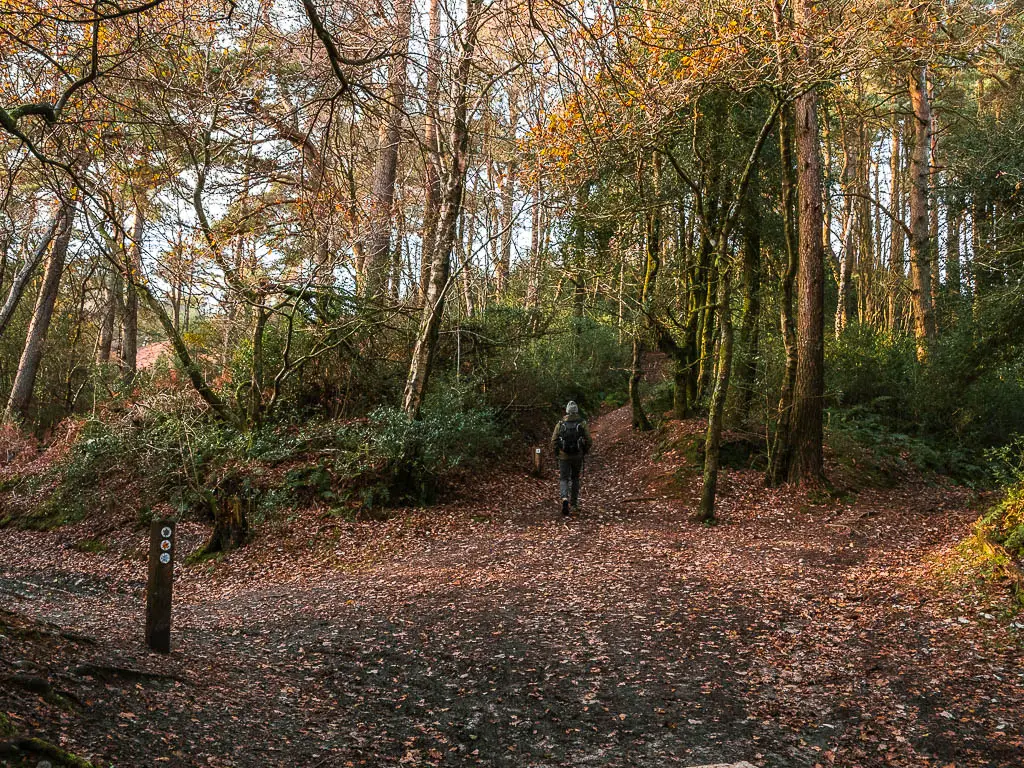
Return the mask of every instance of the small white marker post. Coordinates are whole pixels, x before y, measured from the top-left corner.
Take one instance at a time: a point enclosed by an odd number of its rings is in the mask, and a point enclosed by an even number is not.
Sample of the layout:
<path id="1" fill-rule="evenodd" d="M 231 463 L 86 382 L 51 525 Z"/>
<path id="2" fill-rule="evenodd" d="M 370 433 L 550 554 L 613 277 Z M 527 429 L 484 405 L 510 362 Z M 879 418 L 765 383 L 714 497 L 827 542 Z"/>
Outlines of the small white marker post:
<path id="1" fill-rule="evenodd" d="M 538 447 L 535 449 L 534 458 L 534 467 L 533 474 L 538 477 L 540 477 L 542 473 L 541 465 L 542 465 L 541 459 L 542 457 L 542 449 Z"/>

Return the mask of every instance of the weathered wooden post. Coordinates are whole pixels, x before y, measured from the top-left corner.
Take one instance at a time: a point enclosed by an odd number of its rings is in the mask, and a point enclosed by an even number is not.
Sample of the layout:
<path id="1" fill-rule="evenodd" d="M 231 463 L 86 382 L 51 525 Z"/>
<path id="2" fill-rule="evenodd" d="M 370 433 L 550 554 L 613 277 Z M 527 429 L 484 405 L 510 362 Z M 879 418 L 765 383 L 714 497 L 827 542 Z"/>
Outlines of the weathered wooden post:
<path id="1" fill-rule="evenodd" d="M 535 448 L 534 457 L 534 464 L 533 475 L 539 478 L 542 474 L 542 448 Z"/>
<path id="2" fill-rule="evenodd" d="M 166 519 L 151 522 L 151 530 L 146 599 L 146 618 L 145 631 L 146 643 L 151 649 L 163 653 L 170 653 L 170 641 L 175 523 Z"/>

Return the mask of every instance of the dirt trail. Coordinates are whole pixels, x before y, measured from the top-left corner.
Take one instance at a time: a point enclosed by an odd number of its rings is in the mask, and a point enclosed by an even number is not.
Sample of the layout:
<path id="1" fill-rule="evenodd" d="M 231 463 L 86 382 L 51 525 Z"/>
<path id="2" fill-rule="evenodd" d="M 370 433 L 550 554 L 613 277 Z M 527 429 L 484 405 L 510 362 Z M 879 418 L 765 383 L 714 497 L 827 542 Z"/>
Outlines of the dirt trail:
<path id="1" fill-rule="evenodd" d="M 720 526 L 708 529 L 687 522 L 698 479 L 691 471 L 673 491 L 664 469 L 678 456 L 651 461 L 654 437 L 633 435 L 624 408 L 598 419 L 582 492 L 583 515 L 565 522 L 557 512 L 555 480 L 502 469 L 439 508 L 405 513 L 385 522 L 350 524 L 306 512 L 279 530 L 266 528 L 252 545 L 218 564 L 179 568 L 172 654 L 164 659 L 142 650 L 141 601 L 145 543 L 139 532 L 109 538 L 109 552 L 85 555 L 70 548 L 83 529 L 40 534 L 0 530 L 0 606 L 12 613 L 0 613 L 0 680 L 21 674 L 44 678 L 62 695 L 45 697 L 12 684 L 3 686 L 0 704 L 23 734 L 40 735 L 107 766 L 347 766 L 351 765 L 668 766 L 747 760 L 758 766 L 1020 766 L 1023 752 L 1024 671 L 1018 642 L 975 586 L 939 580 L 938 565 L 974 518 L 966 491 L 911 482 L 893 490 L 861 492 L 855 503 L 818 505 L 791 489 L 764 489 L 756 472 L 731 471 L 724 477 Z M 180 552 L 199 545 L 204 531 L 185 524 Z"/>

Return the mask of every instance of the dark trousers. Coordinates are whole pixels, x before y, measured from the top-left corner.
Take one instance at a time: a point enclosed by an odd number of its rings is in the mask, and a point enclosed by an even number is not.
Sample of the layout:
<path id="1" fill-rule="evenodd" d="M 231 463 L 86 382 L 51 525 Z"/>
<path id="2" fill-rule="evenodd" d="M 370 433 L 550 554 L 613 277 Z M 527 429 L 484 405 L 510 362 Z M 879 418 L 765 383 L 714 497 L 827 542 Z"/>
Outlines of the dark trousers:
<path id="1" fill-rule="evenodd" d="M 560 489 L 561 499 L 569 498 L 571 505 L 576 505 L 578 501 L 581 471 L 583 466 L 583 458 L 581 455 L 579 458 L 559 459 L 560 481 Z"/>

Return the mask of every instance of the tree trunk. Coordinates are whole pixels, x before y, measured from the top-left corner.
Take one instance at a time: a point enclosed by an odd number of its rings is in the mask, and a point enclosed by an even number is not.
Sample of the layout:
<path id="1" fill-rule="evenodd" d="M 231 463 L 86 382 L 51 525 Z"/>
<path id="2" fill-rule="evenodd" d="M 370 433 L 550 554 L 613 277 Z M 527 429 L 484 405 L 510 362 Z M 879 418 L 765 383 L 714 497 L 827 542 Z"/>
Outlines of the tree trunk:
<path id="1" fill-rule="evenodd" d="M 251 342 L 252 346 L 252 367 L 249 388 L 249 401 L 247 405 L 246 426 L 251 435 L 257 433 L 261 428 L 263 417 L 264 346 L 264 334 L 268 316 L 265 306 L 259 305 L 253 308 L 255 316 Z"/>
<path id="2" fill-rule="evenodd" d="M 197 554 L 199 558 L 236 549 L 244 545 L 248 537 L 250 516 L 255 512 L 259 502 L 259 494 L 244 486 L 240 478 L 231 474 L 214 490 L 205 493 L 206 502 L 213 520 L 213 530 L 208 541 Z"/>
<path id="3" fill-rule="evenodd" d="M 460 283 L 466 317 L 471 317 L 475 314 L 476 306 L 473 294 L 474 252 L 477 223 L 476 216 L 476 201 L 478 197 L 475 187 L 465 199 L 460 211 L 458 231 L 456 241 L 457 252 L 461 254 L 460 264 L 461 276 Z"/>
<path id="4" fill-rule="evenodd" d="M 931 253 L 929 231 L 929 158 L 931 123 L 930 109 L 926 92 L 926 69 L 924 65 L 914 65 L 909 78 L 911 103 L 913 108 L 914 142 L 910 163 L 910 235 L 911 296 L 918 361 L 923 362 L 927 361 L 929 344 L 935 333 L 935 328 L 931 296 Z"/>
<path id="5" fill-rule="evenodd" d="M 861 189 L 857 177 L 858 160 L 856 147 L 851 146 L 854 142 L 845 125 L 842 131 L 843 151 L 843 166 L 841 186 L 844 193 L 843 206 L 843 234 L 842 251 L 840 255 L 837 304 L 835 318 L 835 336 L 839 336 L 856 311 L 855 298 L 852 291 L 853 267 L 857 229 L 856 222 L 857 200 L 856 195 L 866 193 L 867 189 Z"/>
<path id="6" fill-rule="evenodd" d="M 511 161 L 507 166 L 502 182 L 501 191 L 501 199 L 502 207 L 500 217 L 500 249 L 495 271 L 496 279 L 496 293 L 499 299 L 504 296 L 511 267 L 511 255 L 513 235 L 514 175 L 516 171 L 515 161 Z"/>
<path id="7" fill-rule="evenodd" d="M 710 299 L 707 292 L 712 251 L 711 244 L 707 237 L 706 233 L 702 231 L 699 237 L 700 242 L 690 280 L 689 303 L 682 347 L 684 351 L 687 390 L 686 397 L 691 412 L 698 408 L 699 354 L 700 323 L 704 315 L 704 306 Z M 714 200 L 711 205 L 716 205 Z"/>
<path id="8" fill-rule="evenodd" d="M 746 205 L 743 226 L 743 313 L 739 336 L 742 357 L 738 373 L 737 387 L 739 392 L 739 413 L 744 420 L 749 416 L 758 370 L 759 344 L 759 322 L 761 307 L 761 214 L 757 195 L 753 194 Z"/>
<path id="9" fill-rule="evenodd" d="M 388 96 L 389 106 L 388 116 L 380 131 L 379 148 L 372 178 L 368 231 L 364 255 L 361 292 L 366 298 L 377 299 L 387 290 L 398 156 L 401 137 L 401 127 L 404 116 L 404 100 L 407 87 L 407 64 L 412 8 L 412 0 L 400 0 L 395 27 L 395 41 L 392 47 L 389 68 Z"/>
<path id="10" fill-rule="evenodd" d="M 799 245 L 798 285 L 799 293 L 797 364 L 790 435 L 791 458 L 788 475 L 790 480 L 806 484 L 818 483 L 824 479 L 823 457 L 824 331 L 824 247 L 822 233 L 822 174 L 817 116 L 818 97 L 815 89 L 798 96 L 795 103 L 796 119 L 796 151 L 799 213 L 797 221 Z M 813 13 L 812 0 L 800 0 L 796 7 L 798 26 Z"/>
<path id="11" fill-rule="evenodd" d="M 96 362 L 101 365 L 109 362 L 111 354 L 118 301 L 121 287 L 118 280 L 119 274 L 115 269 L 107 274 L 104 281 L 105 291 L 103 315 L 100 322 L 97 341 Z"/>
<path id="12" fill-rule="evenodd" d="M 427 292 L 436 239 L 441 200 L 440 157 L 439 151 L 438 118 L 440 87 L 440 0 L 429 0 L 429 33 L 427 63 L 426 100 L 424 120 L 425 178 L 423 225 L 419 282 L 421 302 L 425 298 Z"/>
<path id="13" fill-rule="evenodd" d="M 933 320 L 936 324 L 936 334 L 938 321 L 935 314 L 941 282 L 938 191 L 941 183 L 939 168 L 940 164 L 940 147 L 938 129 L 938 116 L 934 106 L 934 78 L 928 77 L 926 72 L 926 99 L 928 103 L 930 120 L 929 141 L 929 237 L 930 247 L 929 252 L 930 260 L 929 269 L 931 277 L 930 283 L 931 289 L 930 294 L 933 311 Z"/>
<path id="14" fill-rule="evenodd" d="M 6 301 L 0 311 L 0 337 L 4 333 L 15 311 L 34 272 L 42 260 L 65 219 L 69 204 L 64 202 L 57 210 L 51 223 L 31 254 L 27 258 L 21 269 L 13 277 Z"/>
<path id="15" fill-rule="evenodd" d="M 895 220 L 890 222 L 890 236 L 888 308 L 888 330 L 893 333 L 900 325 L 901 306 L 898 300 L 899 289 L 903 282 L 905 274 L 904 255 L 904 232 L 902 224 L 902 188 L 901 135 L 897 117 L 894 112 L 892 119 L 891 134 L 890 178 L 890 210 Z"/>
<path id="16" fill-rule="evenodd" d="M 724 410 L 729 384 L 733 345 L 733 326 L 729 304 L 730 278 L 728 266 L 719 275 L 718 311 L 721 334 L 714 386 L 711 399 L 705 443 L 705 449 L 702 492 L 699 510 L 696 519 L 702 522 L 709 523 L 715 520 L 715 505 L 720 458 L 721 437 L 723 428 Z M 723 260 L 729 258 L 723 254 Z"/>
<path id="17" fill-rule="evenodd" d="M 633 342 L 629 391 L 633 428 L 642 431 L 649 431 L 652 426 L 643 409 L 640 393 L 640 383 L 642 379 L 641 354 L 642 347 L 639 336 L 644 326 L 651 324 L 651 302 L 660 266 L 661 234 L 662 225 L 660 207 L 658 203 L 660 195 L 660 178 L 658 157 L 656 154 L 652 163 L 653 175 L 653 205 L 650 214 L 645 217 L 645 265 L 640 300 L 640 315 Z"/>
<path id="18" fill-rule="evenodd" d="M 703 401 L 712 378 L 712 372 L 715 368 L 714 349 L 716 315 L 716 302 L 712 299 L 717 297 L 719 276 L 716 264 L 712 263 L 707 272 L 704 294 L 704 304 L 701 314 L 699 359 L 696 398 L 699 401 Z"/>
<path id="19" fill-rule="evenodd" d="M 542 266 L 542 229 L 544 225 L 544 219 L 542 205 L 542 188 L 540 179 L 538 177 L 534 198 L 534 206 L 531 218 L 531 235 L 528 284 L 526 298 L 526 306 L 532 316 L 531 323 L 531 331 L 535 330 L 540 297 Z M 621 308 L 620 310 L 620 334 L 621 332 Z"/>
<path id="20" fill-rule="evenodd" d="M 974 300 L 989 296 L 999 284 L 998 276 L 994 267 L 995 259 L 995 240 L 993 236 L 994 224 L 992 207 L 988 202 L 976 200 L 972 208 L 972 246 L 971 263 L 973 279 Z"/>
<path id="21" fill-rule="evenodd" d="M 405 218 L 404 211 L 400 205 L 396 213 L 396 242 L 394 248 L 392 248 L 388 294 L 395 302 L 399 301 L 402 295 L 402 279 L 405 260 Z"/>
<path id="22" fill-rule="evenodd" d="M 584 219 L 584 214 L 590 197 L 591 181 L 581 185 L 577 193 L 576 211 L 573 217 L 573 242 L 570 254 L 571 279 L 573 288 L 573 318 L 583 318 L 585 307 L 586 293 L 585 278 L 583 274 L 586 243 L 586 225 Z M 577 325 L 577 332 L 581 328 Z"/>
<path id="23" fill-rule="evenodd" d="M 25 416 L 33 391 L 46 337 L 52 318 L 72 234 L 77 203 L 71 200 L 63 209 L 63 220 L 47 261 L 41 286 L 4 416 L 4 422 L 21 421 Z"/>
<path id="24" fill-rule="evenodd" d="M 410 419 L 418 419 L 433 365 L 448 285 L 451 260 L 464 193 L 469 140 L 468 111 L 470 75 L 481 10 L 481 0 L 466 0 L 466 34 L 457 72 L 457 90 L 451 133 L 452 158 L 447 180 L 428 289 L 424 301 L 420 325 L 414 345 L 403 400 L 403 409 Z"/>
<path id="25" fill-rule="evenodd" d="M 138 293 L 135 287 L 135 279 L 129 279 L 126 284 L 125 303 L 122 321 L 122 331 L 123 341 L 121 353 L 121 365 L 126 382 L 131 382 L 137 371 L 138 331 Z M 145 215 L 141 206 L 137 205 L 131 243 L 127 256 L 128 260 L 125 266 L 132 276 L 141 274 L 142 260 L 142 244 L 145 227 Z"/>
<path id="26" fill-rule="evenodd" d="M 781 205 L 786 256 L 786 265 L 782 278 L 782 291 L 780 299 L 780 325 L 785 351 L 785 361 L 778 413 L 778 420 L 769 453 L 770 462 L 767 480 L 772 486 L 781 483 L 788 475 L 791 457 L 790 426 L 792 419 L 793 396 L 797 367 L 797 334 L 794 307 L 794 290 L 799 260 L 793 219 L 796 206 L 796 192 L 793 178 L 792 135 L 793 121 L 790 109 L 784 108 L 780 114 L 779 132 L 782 200 Z"/>
<path id="27" fill-rule="evenodd" d="M 77 364 L 80 339 L 86 318 L 86 304 L 89 293 L 89 283 L 97 268 L 93 265 L 82 279 L 80 287 L 75 315 L 74 329 L 68 341 L 66 371 L 64 382 L 64 405 L 65 413 L 71 413 L 87 380 L 83 380 L 76 389 L 75 385 L 75 374 L 85 373 L 85 367 Z"/>
<path id="28" fill-rule="evenodd" d="M 961 254 L 960 241 L 963 222 L 963 213 L 955 210 L 953 205 L 947 205 L 947 262 L 946 266 L 947 278 L 947 284 L 951 292 L 955 295 L 961 294 Z"/>
<path id="29" fill-rule="evenodd" d="M 633 341 L 629 385 L 629 396 L 631 408 L 631 421 L 633 429 L 640 431 L 650 431 L 652 426 L 643 409 L 640 393 L 640 383 L 642 379 L 641 354 L 642 350 L 639 339 L 635 337 Z"/>
<path id="30" fill-rule="evenodd" d="M 198 395 L 209 405 L 216 416 L 226 423 L 239 426 L 238 420 L 221 398 L 208 385 L 201 371 L 189 352 L 180 333 L 173 323 L 172 319 L 157 298 L 145 283 L 139 282 L 135 288 L 142 296 L 150 310 L 155 314 L 170 342 L 181 365 Z"/>
<path id="31" fill-rule="evenodd" d="M 875 236 L 870 204 L 867 194 L 871 189 L 871 145 L 865 123 L 861 120 L 860 133 L 860 141 L 862 149 L 859 171 L 859 187 L 865 194 L 859 199 L 857 208 L 858 248 L 857 264 L 859 297 L 855 297 L 855 303 L 861 322 L 875 322 L 877 318 L 877 293 L 875 289 L 876 260 L 875 255 Z M 876 174 L 876 186 L 873 198 L 878 199 Z"/>
<path id="32" fill-rule="evenodd" d="M 3 237 L 0 237 L 0 293 L 1 295 L 5 284 L 7 276 L 7 268 L 10 257 L 11 241 L 13 237 L 13 233 L 9 232 L 5 232 Z"/>

